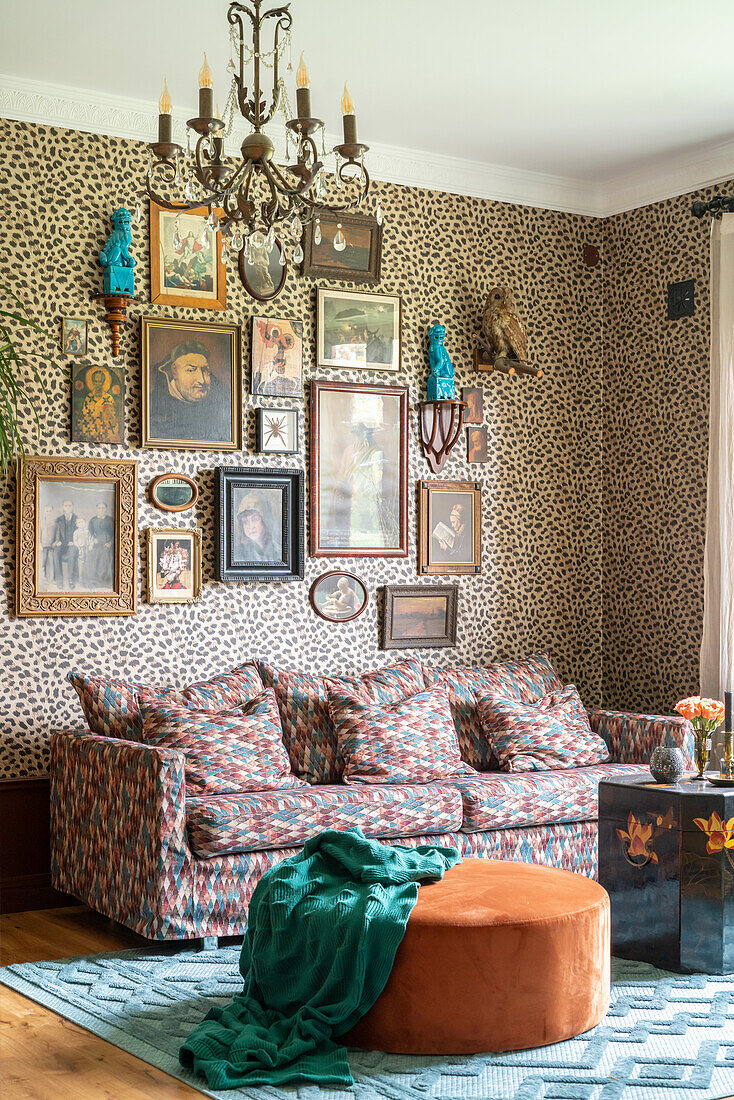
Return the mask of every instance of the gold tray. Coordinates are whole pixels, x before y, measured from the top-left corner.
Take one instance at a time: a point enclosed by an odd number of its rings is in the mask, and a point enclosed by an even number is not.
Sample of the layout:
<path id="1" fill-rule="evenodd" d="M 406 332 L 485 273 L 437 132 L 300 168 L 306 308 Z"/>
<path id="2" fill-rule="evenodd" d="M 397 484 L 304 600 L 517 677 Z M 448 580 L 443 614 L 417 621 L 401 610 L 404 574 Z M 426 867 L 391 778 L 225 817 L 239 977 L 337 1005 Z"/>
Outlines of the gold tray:
<path id="1" fill-rule="evenodd" d="M 734 787 L 734 778 L 727 778 L 726 776 L 719 774 L 706 774 L 705 777 L 707 781 L 713 785 L 722 786 Z"/>

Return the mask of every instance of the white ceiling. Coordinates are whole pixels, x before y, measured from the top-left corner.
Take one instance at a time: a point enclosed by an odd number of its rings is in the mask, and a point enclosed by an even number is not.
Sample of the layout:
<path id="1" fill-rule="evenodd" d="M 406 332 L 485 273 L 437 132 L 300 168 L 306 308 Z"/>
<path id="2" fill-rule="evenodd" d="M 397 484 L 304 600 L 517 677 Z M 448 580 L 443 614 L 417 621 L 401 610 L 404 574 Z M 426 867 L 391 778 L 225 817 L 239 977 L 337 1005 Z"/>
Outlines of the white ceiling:
<path id="1" fill-rule="evenodd" d="M 338 133 L 340 93 L 346 77 L 357 107 L 360 137 L 374 146 L 382 177 L 503 198 L 602 213 L 734 175 L 734 0 L 490 0 L 292 0 L 295 48 L 304 50 L 311 73 L 313 110 L 324 118 L 332 135 Z M 5 116 L 84 124 L 84 104 L 107 111 L 107 124 L 97 109 L 96 128 L 123 131 L 122 119 L 152 114 L 165 75 L 181 119 L 193 113 L 202 50 L 206 49 L 213 70 L 217 99 L 226 99 L 227 0 L 127 0 L 123 5 L 105 0 L 0 0 L 0 109 Z"/>

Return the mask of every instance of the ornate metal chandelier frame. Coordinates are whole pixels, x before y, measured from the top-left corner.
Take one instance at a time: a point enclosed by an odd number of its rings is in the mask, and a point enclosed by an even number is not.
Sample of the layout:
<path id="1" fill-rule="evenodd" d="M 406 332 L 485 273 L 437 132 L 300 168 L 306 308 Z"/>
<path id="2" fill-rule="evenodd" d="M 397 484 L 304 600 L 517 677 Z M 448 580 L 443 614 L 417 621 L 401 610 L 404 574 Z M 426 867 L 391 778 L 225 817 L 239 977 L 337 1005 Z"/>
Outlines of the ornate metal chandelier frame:
<path id="1" fill-rule="evenodd" d="M 207 205 L 209 229 L 222 229 L 223 253 L 227 247 L 239 253 L 238 268 L 244 286 L 244 262 L 278 245 L 285 267 L 285 238 L 291 234 L 299 261 L 302 226 L 325 212 L 336 214 L 356 209 L 369 194 L 370 178 L 363 159 L 369 147 L 355 140 L 334 146 L 336 186 L 347 189 L 346 202 L 339 204 L 324 202 L 325 170 L 314 137 L 321 131 L 322 157 L 326 156 L 323 139 L 324 121 L 314 117 L 295 117 L 285 123 L 296 145 L 296 163 L 279 167 L 274 160 L 274 144 L 263 129 L 280 110 L 287 111 L 289 105 L 285 82 L 280 74 L 281 55 L 289 44 L 292 21 L 289 3 L 261 12 L 262 0 L 232 1 L 227 12 L 231 40 L 239 59 L 229 61 L 233 79 L 224 114 L 229 114 L 229 126 L 213 115 L 188 119 L 188 149 L 168 140 L 149 143 L 150 161 L 145 186 L 146 195 L 162 208 L 183 213 Z M 224 158 L 224 136 L 232 130 L 235 104 L 253 129 L 241 143 L 241 160 L 236 165 Z M 185 202 L 170 201 L 159 193 L 158 186 L 183 186 L 186 175 Z M 260 63 L 269 67 L 266 57 L 272 57 L 272 90 L 269 105 L 263 92 Z M 273 49 L 266 54 L 261 49 L 263 26 L 274 19 Z M 245 47 L 245 16 L 252 25 L 252 48 Z M 246 84 L 247 62 L 252 62 L 252 88 Z M 264 181 L 265 198 L 257 195 L 260 181 Z M 191 133 L 198 134 L 195 149 L 191 151 Z M 195 180 L 203 194 L 197 194 Z M 286 154 L 290 143 L 286 134 Z"/>

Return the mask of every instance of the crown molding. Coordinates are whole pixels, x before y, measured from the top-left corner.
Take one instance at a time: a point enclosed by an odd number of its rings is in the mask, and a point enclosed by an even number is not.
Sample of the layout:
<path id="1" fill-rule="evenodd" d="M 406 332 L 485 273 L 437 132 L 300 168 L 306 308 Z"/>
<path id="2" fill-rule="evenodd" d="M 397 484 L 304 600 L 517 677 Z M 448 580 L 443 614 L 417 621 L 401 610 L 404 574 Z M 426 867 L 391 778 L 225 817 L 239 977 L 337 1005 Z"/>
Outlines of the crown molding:
<path id="1" fill-rule="evenodd" d="M 370 145 L 369 172 L 377 180 L 425 189 L 595 217 L 606 217 L 734 178 L 734 140 L 710 144 L 602 182 L 591 181 L 529 171 L 377 143 Z M 148 142 L 157 128 L 157 105 L 148 101 L 0 74 L 0 117 Z M 173 122 L 174 138 L 184 145 L 186 112 L 174 111 Z M 244 124 L 235 127 L 227 142 L 227 151 L 236 152 L 247 131 Z M 271 133 L 279 158 L 284 156 L 282 128 L 275 126 Z M 331 148 L 340 138 L 327 133 L 326 146 Z"/>

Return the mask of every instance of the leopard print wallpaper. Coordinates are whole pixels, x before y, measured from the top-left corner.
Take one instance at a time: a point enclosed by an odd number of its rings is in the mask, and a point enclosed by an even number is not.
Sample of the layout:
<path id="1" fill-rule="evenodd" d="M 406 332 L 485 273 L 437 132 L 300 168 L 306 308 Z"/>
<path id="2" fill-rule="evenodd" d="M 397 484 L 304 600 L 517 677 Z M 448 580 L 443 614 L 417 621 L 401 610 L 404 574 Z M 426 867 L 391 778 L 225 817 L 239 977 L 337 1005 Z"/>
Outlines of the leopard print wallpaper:
<path id="1" fill-rule="evenodd" d="M 595 219 L 392 185 L 375 185 L 386 217 L 380 290 L 403 296 L 403 350 L 400 376 L 314 369 L 315 281 L 289 274 L 286 290 L 273 304 L 257 307 L 230 272 L 226 313 L 150 305 L 147 214 L 133 229 L 137 295 L 116 364 L 125 371 L 127 388 L 127 447 L 69 443 L 69 359 L 60 354 L 45 372 L 48 393 L 37 394 L 42 433 L 28 453 L 128 457 L 139 461 L 139 528 L 197 523 L 203 530 L 204 590 L 200 604 L 179 606 L 148 605 L 142 596 L 135 618 L 14 619 L 14 483 L 2 487 L 0 523 L 4 597 L 0 635 L 0 777 L 27 776 L 45 771 L 49 729 L 82 723 L 81 712 L 65 674 L 71 669 L 183 684 L 259 655 L 296 667 L 325 671 L 354 670 L 388 663 L 401 654 L 379 650 L 377 590 L 386 583 L 416 583 L 416 502 L 411 490 L 409 511 L 410 555 L 407 559 L 307 559 L 304 582 L 223 584 L 213 580 L 214 521 L 213 506 L 214 467 L 223 465 L 306 467 L 306 452 L 276 462 L 255 454 L 254 408 L 263 401 L 249 395 L 250 319 L 254 314 L 304 319 L 305 376 L 404 383 L 410 387 L 410 483 L 432 476 L 417 444 L 415 403 L 425 396 L 428 328 L 443 321 L 459 385 L 482 385 L 490 444 L 488 463 L 467 465 L 465 440 L 457 446 L 441 476 L 477 479 L 483 488 L 483 573 L 478 577 L 451 578 L 460 584 L 458 647 L 423 654 L 438 664 L 481 662 L 547 648 L 565 681 L 575 681 L 588 704 L 600 702 L 602 667 L 601 529 L 602 413 L 602 270 L 583 264 L 584 245 L 602 246 L 602 224 Z M 110 364 L 110 333 L 91 295 L 102 287 L 96 256 L 105 239 L 112 209 L 132 202 L 145 172 L 146 148 L 139 142 L 3 120 L 0 141 L 4 247 L 0 259 L 0 284 L 12 285 L 40 322 L 57 332 L 62 314 L 89 318 L 89 363 Z M 237 321 L 243 326 L 247 450 L 242 454 L 140 450 L 140 319 L 142 315 Z M 488 289 L 498 282 L 511 284 L 530 333 L 531 359 L 545 370 L 540 380 L 478 375 L 471 367 L 472 336 Z M 340 565 L 363 577 L 371 593 L 367 611 L 353 622 L 334 626 L 313 614 L 307 594 L 316 576 Z M 150 507 L 144 491 L 152 477 L 173 467 L 196 477 L 201 493 L 195 512 L 172 518 Z M 304 401 L 290 401 L 299 411 L 301 438 L 307 440 Z M 144 565 L 141 549 L 139 576 L 142 591 Z"/>
<path id="2" fill-rule="evenodd" d="M 603 228 L 604 285 L 603 580 L 603 699 L 610 708 L 669 714 L 677 700 L 699 690 L 699 656 L 703 610 L 703 555 L 705 531 L 709 396 L 709 221 L 691 217 L 692 201 L 733 193 L 734 181 L 607 218 Z M 667 320 L 667 284 L 690 279 L 695 281 L 695 315 L 677 320 Z"/>

